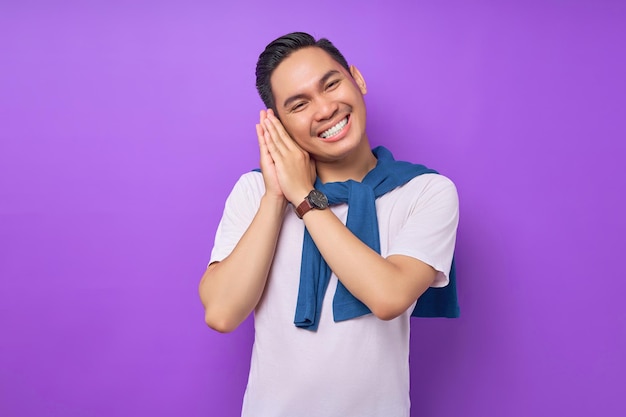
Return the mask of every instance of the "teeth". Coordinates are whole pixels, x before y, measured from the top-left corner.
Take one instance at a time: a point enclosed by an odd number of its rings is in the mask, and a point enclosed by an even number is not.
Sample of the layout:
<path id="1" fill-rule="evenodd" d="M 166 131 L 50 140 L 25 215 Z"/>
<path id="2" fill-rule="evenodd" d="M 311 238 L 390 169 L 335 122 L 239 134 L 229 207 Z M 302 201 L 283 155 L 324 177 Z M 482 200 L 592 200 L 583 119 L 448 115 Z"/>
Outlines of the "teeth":
<path id="1" fill-rule="evenodd" d="M 320 136 L 320 137 L 325 138 L 329 138 L 327 137 L 333 136 L 342 130 L 345 125 L 347 124 L 348 118 L 346 117 L 339 122 L 334 126 L 323 132 Z"/>

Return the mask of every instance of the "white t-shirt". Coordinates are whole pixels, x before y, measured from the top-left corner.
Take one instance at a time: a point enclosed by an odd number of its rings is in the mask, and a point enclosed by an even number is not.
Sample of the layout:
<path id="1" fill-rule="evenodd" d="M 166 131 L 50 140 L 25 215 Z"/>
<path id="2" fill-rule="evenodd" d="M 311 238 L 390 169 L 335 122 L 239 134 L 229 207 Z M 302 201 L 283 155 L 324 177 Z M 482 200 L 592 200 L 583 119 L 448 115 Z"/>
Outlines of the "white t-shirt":
<path id="1" fill-rule="evenodd" d="M 298 292 L 304 225 L 288 204 L 265 291 L 255 311 L 255 337 L 248 383 L 243 402 L 242 417 L 410 417 L 409 382 L 409 321 L 413 306 L 400 316 L 390 321 L 381 321 L 372 314 L 341 322 L 333 322 L 332 302 L 338 279 L 333 273 L 324 299 L 318 331 L 314 332 L 296 327 L 293 323 Z M 453 182 L 438 174 L 424 174 L 377 199 L 376 203 L 382 256 L 397 254 L 414 257 L 430 265 L 438 271 L 434 286 L 446 286 L 455 244 L 458 219 L 458 197 Z M 220 261 L 228 256 L 251 222 L 258 209 L 264 190 L 262 174 L 250 171 L 241 177 L 227 200 L 223 217 L 218 227 L 210 262 Z M 345 224 L 348 206 L 343 204 L 330 208 Z"/>

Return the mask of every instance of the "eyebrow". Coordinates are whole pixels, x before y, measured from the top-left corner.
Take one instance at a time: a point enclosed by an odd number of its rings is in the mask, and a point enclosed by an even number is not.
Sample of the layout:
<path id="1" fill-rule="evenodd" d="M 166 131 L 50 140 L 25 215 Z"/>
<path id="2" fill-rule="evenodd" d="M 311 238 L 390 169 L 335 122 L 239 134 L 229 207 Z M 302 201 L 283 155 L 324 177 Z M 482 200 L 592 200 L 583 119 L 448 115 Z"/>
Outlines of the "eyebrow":
<path id="1" fill-rule="evenodd" d="M 318 84 L 321 88 L 328 80 L 328 79 L 335 75 L 341 73 L 337 70 L 330 70 L 322 76 L 318 82 Z M 300 99 L 305 98 L 306 98 L 307 94 L 299 94 L 291 96 L 284 101 L 283 106 L 283 107 L 287 107 L 293 102 Z"/>

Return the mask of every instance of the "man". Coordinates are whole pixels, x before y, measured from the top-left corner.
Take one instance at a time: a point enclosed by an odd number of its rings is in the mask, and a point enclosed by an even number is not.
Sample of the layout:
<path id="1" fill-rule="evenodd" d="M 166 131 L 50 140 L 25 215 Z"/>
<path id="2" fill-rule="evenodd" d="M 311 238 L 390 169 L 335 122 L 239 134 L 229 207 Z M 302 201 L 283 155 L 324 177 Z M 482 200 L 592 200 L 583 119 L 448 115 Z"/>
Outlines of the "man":
<path id="1" fill-rule="evenodd" d="M 268 110 L 261 111 L 257 130 L 261 172 L 248 172 L 239 179 L 226 203 L 209 265 L 199 286 L 208 326 L 221 332 L 232 331 L 254 310 L 255 314 L 255 336 L 250 373 L 242 410 L 242 416 L 389 417 L 409 416 L 409 319 L 419 297 L 430 287 L 441 287 L 448 284 L 458 221 L 457 191 L 450 180 L 421 166 L 394 161 L 387 149 L 371 150 L 366 130 L 365 81 L 357 67 L 349 66 L 342 55 L 327 39 L 316 40 L 306 33 L 293 33 L 277 39 L 267 46 L 257 62 L 257 88 Z"/>

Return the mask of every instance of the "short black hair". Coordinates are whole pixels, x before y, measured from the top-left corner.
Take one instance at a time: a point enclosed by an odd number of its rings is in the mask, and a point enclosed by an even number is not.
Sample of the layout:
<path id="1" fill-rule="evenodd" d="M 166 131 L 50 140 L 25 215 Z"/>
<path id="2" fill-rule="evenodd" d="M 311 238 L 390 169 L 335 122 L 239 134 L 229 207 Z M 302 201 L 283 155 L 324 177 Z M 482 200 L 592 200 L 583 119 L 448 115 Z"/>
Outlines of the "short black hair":
<path id="1" fill-rule="evenodd" d="M 260 55 L 256 67 L 256 88 L 266 108 L 276 110 L 270 79 L 273 72 L 280 63 L 294 52 L 300 49 L 308 47 L 318 47 L 326 52 L 349 72 L 349 66 L 345 58 L 337 48 L 327 38 L 322 38 L 316 41 L 314 37 L 307 33 L 301 32 L 294 32 L 289 34 L 279 37 L 267 45 L 264 51 Z"/>

